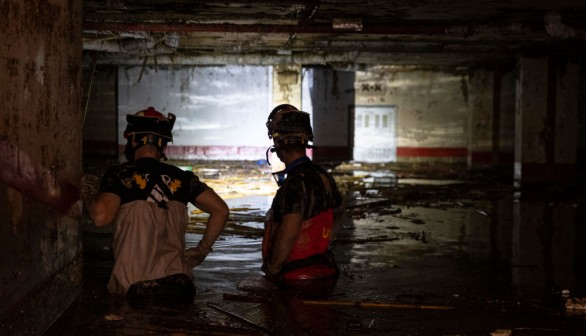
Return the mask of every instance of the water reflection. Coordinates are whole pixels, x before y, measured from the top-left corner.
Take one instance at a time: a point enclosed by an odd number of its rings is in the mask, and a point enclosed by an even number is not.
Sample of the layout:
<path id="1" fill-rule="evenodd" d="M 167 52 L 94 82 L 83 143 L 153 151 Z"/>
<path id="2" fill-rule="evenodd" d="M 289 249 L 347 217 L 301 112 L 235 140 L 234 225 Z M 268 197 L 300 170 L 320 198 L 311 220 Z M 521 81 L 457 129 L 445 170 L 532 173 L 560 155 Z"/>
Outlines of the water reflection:
<path id="1" fill-rule="evenodd" d="M 346 273 L 343 286 L 357 283 L 397 291 L 398 285 L 416 287 L 437 283 L 432 287 L 454 292 L 489 292 L 503 295 L 536 296 L 556 294 L 564 288 L 579 296 L 584 294 L 586 272 L 579 266 L 585 259 L 586 253 L 583 242 L 586 232 L 579 223 L 584 220 L 584 202 L 551 200 L 519 197 L 511 193 L 503 193 L 500 198 L 491 196 L 457 200 L 441 199 L 414 206 L 392 204 L 358 207 L 340 228 L 334 250 Z M 208 263 L 200 268 L 201 273 L 249 270 L 258 274 L 261 265 L 260 238 L 223 237 L 217 244 L 217 253 L 210 255 Z M 269 209 L 271 198 L 265 195 L 229 200 L 232 208 L 254 208 L 257 215 Z M 457 185 L 456 181 L 433 182 L 431 186 Z M 368 198 L 369 193 L 353 193 L 362 200 Z M 385 211 L 390 207 L 400 207 L 400 213 Z M 261 228 L 261 222 L 248 222 L 251 227 Z M 188 244 L 198 240 L 188 236 Z M 369 197 L 381 199 L 378 192 Z M 426 184 L 425 180 L 418 180 L 417 185 Z M 370 288 L 363 288 L 366 293 Z"/>
<path id="2" fill-rule="evenodd" d="M 584 295 L 585 284 L 583 280 L 583 270 L 585 251 L 584 219 L 583 212 L 584 203 L 579 205 L 576 201 L 527 200 L 522 199 L 513 202 L 513 219 L 511 261 L 513 283 L 517 286 L 521 294 L 532 291 L 548 290 L 553 291 L 569 290 L 576 295 Z"/>
<path id="3" fill-rule="evenodd" d="M 260 195 L 227 199 L 232 212 L 231 225 L 215 244 L 213 253 L 193 271 L 197 292 L 193 305 L 188 312 L 164 311 L 165 316 L 139 309 L 132 310 L 125 305 L 111 304 L 93 311 L 102 314 L 92 323 L 109 332 L 101 334 L 122 334 L 135 332 L 138 325 L 141 332 L 161 333 L 161 324 L 165 324 L 168 334 L 203 329 L 239 334 L 314 335 L 398 334 L 437 335 L 457 334 L 486 335 L 495 330 L 518 327 L 543 331 L 548 335 L 571 334 L 568 330 L 583 332 L 586 318 L 563 320 L 561 291 L 565 289 L 574 297 L 586 297 L 586 235 L 584 194 L 553 198 L 551 194 L 521 191 L 517 196 L 511 188 L 472 185 L 459 181 L 401 180 L 400 184 L 377 185 L 374 193 L 374 178 L 347 190 L 354 198 L 348 200 L 345 215 L 338 223 L 337 236 L 332 248 L 342 272 L 334 292 L 320 299 L 324 305 L 311 305 L 303 298 L 274 292 L 262 284 L 261 260 L 262 220 L 273 196 Z M 416 308 L 362 308 L 351 303 L 409 304 Z M 194 230 L 186 235 L 187 246 L 194 246 L 201 238 L 201 232 Z M 105 235 L 84 237 L 100 252 Z M 244 318 L 256 327 L 208 307 L 209 303 Z M 104 321 L 105 312 L 122 317 L 120 321 Z M 441 311 L 419 308 L 424 307 L 455 307 L 451 310 Z"/>

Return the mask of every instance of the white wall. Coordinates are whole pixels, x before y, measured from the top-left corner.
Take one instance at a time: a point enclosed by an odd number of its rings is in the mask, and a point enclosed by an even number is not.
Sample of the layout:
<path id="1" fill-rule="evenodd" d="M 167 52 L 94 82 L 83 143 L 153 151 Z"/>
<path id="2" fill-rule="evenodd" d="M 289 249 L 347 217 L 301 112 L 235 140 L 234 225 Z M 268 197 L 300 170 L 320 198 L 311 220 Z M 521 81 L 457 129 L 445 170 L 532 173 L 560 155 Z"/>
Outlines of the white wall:
<path id="1" fill-rule="evenodd" d="M 374 66 L 362 71 L 356 72 L 356 106 L 395 106 L 397 111 L 397 161 L 438 159 L 455 160 L 465 161 L 468 142 L 468 115 L 469 109 L 468 94 L 468 73 L 466 69 L 444 69 L 440 68 L 430 69 L 390 66 Z"/>
<path id="2" fill-rule="evenodd" d="M 266 132 L 265 122 L 270 109 L 270 67 L 241 66 L 231 66 L 197 67 L 172 67 L 155 69 L 151 67 L 143 68 L 139 66 L 119 68 L 119 108 L 118 143 L 124 144 L 122 133 L 126 125 L 125 116 L 150 106 L 165 114 L 174 113 L 177 119 L 173 132 L 175 137 L 172 146 L 207 148 L 216 148 L 215 153 L 219 153 L 216 159 L 259 159 L 256 149 L 240 150 L 240 148 L 267 148 L 270 144 Z M 183 159 L 209 158 L 196 156 L 199 154 L 187 154 Z M 204 156 L 210 156 L 209 149 Z M 184 153 L 197 153 L 189 150 Z"/>

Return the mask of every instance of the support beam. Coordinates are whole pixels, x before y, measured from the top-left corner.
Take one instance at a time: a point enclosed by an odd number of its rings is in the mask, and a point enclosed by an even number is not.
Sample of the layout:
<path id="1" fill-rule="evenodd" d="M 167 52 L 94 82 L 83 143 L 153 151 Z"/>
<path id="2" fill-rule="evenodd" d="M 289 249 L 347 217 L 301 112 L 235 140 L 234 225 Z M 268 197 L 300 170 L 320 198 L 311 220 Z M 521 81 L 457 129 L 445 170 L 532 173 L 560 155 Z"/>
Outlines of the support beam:
<path id="1" fill-rule="evenodd" d="M 578 86 L 579 76 L 578 65 L 571 63 L 566 60 L 545 56 L 521 57 L 519 61 L 519 76 L 517 80 L 517 94 L 515 142 L 515 167 L 514 176 L 517 184 L 538 183 L 573 183 L 577 177 L 576 166 L 577 139 Z"/>

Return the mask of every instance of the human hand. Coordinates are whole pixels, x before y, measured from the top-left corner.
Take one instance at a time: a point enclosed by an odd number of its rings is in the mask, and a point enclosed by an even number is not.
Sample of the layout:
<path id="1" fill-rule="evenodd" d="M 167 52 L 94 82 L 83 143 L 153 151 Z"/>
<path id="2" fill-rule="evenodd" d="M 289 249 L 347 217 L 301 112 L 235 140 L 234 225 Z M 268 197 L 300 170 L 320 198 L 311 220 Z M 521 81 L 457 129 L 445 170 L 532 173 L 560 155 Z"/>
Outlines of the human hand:
<path id="1" fill-rule="evenodd" d="M 193 268 L 200 264 L 207 256 L 211 250 L 211 248 L 206 248 L 199 244 L 198 246 L 191 248 L 185 250 L 183 254 L 184 256 L 188 261 L 191 267 Z"/>
<path id="2" fill-rule="evenodd" d="M 260 269 L 265 273 L 265 278 L 270 281 L 274 283 L 282 282 L 283 278 L 283 277 L 280 271 L 281 270 L 272 270 L 268 263 L 264 262 Z"/>
<path id="3" fill-rule="evenodd" d="M 84 174 L 82 177 L 80 195 L 85 209 L 89 209 L 89 208 L 95 199 L 100 187 L 100 178 L 93 174 Z"/>

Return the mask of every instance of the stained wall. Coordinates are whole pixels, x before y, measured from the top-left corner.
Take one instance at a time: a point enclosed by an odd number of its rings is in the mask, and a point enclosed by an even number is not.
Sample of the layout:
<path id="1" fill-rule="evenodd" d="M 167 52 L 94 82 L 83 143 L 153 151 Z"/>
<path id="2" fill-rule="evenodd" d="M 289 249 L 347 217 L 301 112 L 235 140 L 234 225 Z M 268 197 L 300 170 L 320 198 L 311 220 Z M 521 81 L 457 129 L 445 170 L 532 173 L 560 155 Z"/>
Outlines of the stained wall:
<path id="1" fill-rule="evenodd" d="M 505 82 L 498 92 L 500 114 L 504 117 L 497 125 L 493 125 L 493 108 L 495 92 L 493 82 L 493 70 L 472 70 L 468 68 L 437 68 L 382 66 L 373 66 L 361 71 L 356 72 L 356 106 L 391 106 L 396 109 L 396 153 L 398 162 L 455 162 L 466 163 L 470 152 L 475 151 L 482 153 L 491 152 L 494 139 L 493 131 L 497 132 L 502 146 L 511 146 L 510 139 L 514 125 L 512 119 L 514 112 L 513 96 L 501 94 L 510 88 L 510 83 Z M 512 152 L 512 148 L 501 148 L 500 150 Z M 504 77 L 509 82 L 512 77 Z M 504 81 L 499 76 L 498 81 Z"/>
<path id="2" fill-rule="evenodd" d="M 90 98 L 87 120 L 97 117 L 94 135 L 86 133 L 86 144 L 101 144 L 102 148 L 110 151 L 114 142 L 119 148 L 124 145 L 121 133 L 125 126 L 125 115 L 151 105 L 166 113 L 171 112 L 178 115 L 175 131 L 175 140 L 167 152 L 173 159 L 259 160 L 264 158 L 268 141 L 264 124 L 268 112 L 276 105 L 285 102 L 298 105 L 301 109 L 311 112 L 317 150 L 312 155 L 318 160 L 353 160 L 352 148 L 355 142 L 354 116 L 357 108 L 393 108 L 395 120 L 388 121 L 394 126 L 394 155 L 391 161 L 406 162 L 456 162 L 472 166 L 508 163 L 513 161 L 515 98 L 515 83 L 514 66 L 504 69 L 434 68 L 387 66 L 373 66 L 359 70 L 340 70 L 325 66 L 238 66 L 212 67 L 196 66 L 168 67 L 136 66 L 118 66 L 118 79 L 102 78 L 107 71 L 96 72 L 94 87 L 102 87 L 102 94 L 95 92 Z M 117 136 L 113 136 L 111 129 L 114 122 L 118 124 Z M 117 114 L 112 111 L 112 102 L 116 102 Z M 109 142 L 98 137 L 107 135 Z"/>
<path id="3" fill-rule="evenodd" d="M 30 335 L 41 334 L 79 293 L 81 284 L 81 247 L 79 234 L 80 212 L 78 200 L 82 167 L 81 152 L 82 126 L 80 78 L 81 80 L 81 2 L 60 0 L 46 2 L 2 0 L 0 4 L 0 35 L 3 41 L 0 56 L 0 151 L 2 166 L 0 175 L 0 335 Z"/>

